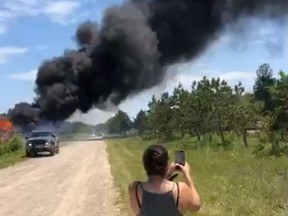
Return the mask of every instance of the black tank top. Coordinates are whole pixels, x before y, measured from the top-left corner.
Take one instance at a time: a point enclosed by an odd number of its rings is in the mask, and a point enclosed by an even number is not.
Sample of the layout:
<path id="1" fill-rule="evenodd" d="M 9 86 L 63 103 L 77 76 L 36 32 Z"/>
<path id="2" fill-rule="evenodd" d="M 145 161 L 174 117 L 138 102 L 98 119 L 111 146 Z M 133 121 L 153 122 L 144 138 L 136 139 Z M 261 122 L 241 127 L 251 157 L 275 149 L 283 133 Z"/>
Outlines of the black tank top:
<path id="1" fill-rule="evenodd" d="M 177 189 L 177 196 L 176 201 L 173 194 L 173 189 L 165 193 L 161 194 L 149 192 L 144 189 L 142 185 L 139 181 L 136 185 L 136 197 L 140 210 L 140 214 L 139 212 L 138 216 L 182 216 L 178 209 L 179 195 L 179 187 L 178 183 L 176 183 Z M 142 203 L 140 203 L 137 191 L 138 191 L 138 187 L 139 183 L 141 187 L 143 192 L 142 193 Z"/>

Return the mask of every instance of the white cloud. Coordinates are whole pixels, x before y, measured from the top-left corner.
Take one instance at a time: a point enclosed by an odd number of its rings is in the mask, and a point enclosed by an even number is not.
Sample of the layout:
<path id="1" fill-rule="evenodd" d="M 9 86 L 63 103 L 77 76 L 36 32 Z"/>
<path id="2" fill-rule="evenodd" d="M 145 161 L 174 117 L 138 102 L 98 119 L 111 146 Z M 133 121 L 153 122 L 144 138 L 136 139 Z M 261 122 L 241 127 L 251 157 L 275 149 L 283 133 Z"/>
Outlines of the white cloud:
<path id="1" fill-rule="evenodd" d="M 256 77 L 255 73 L 247 72 L 240 72 L 234 71 L 236 72 L 230 72 L 224 73 L 219 75 L 220 79 L 222 79 L 228 81 L 234 81 L 243 80 L 254 79 Z"/>
<path id="2" fill-rule="evenodd" d="M 213 50 L 218 50 L 222 48 L 226 49 L 229 48 L 234 51 L 245 52 L 248 50 L 253 51 L 256 49 L 262 49 L 269 58 L 269 60 L 280 57 L 283 57 L 284 53 L 284 48 L 283 43 L 285 46 L 285 37 L 283 33 L 285 28 L 285 27 L 281 21 L 256 18 L 243 18 L 238 22 L 227 26 L 219 37 L 210 47 L 209 52 Z"/>
<path id="3" fill-rule="evenodd" d="M 76 14 L 80 14 L 78 10 L 79 10 L 82 1 L 76 0 L 0 0 L 0 34 L 2 29 L 3 34 L 9 25 L 10 22 L 22 17 L 45 16 L 52 20 L 51 21 L 63 24 L 74 22 L 77 18 Z"/>
<path id="4" fill-rule="evenodd" d="M 226 81 L 231 85 L 235 84 L 241 81 L 243 85 L 248 84 L 248 82 L 252 81 L 253 82 L 256 77 L 255 73 L 249 72 L 233 71 L 231 72 L 217 73 L 211 74 L 207 74 L 206 77 L 211 79 L 212 77 L 217 78 L 219 77 L 221 80 L 225 80 Z M 200 81 L 203 77 L 205 75 L 201 75 L 181 74 L 177 74 L 173 80 L 169 81 L 168 87 L 164 90 L 171 92 L 172 92 L 174 88 L 179 82 L 182 83 L 183 87 L 187 89 L 189 89 L 190 88 L 193 81 Z"/>
<path id="5" fill-rule="evenodd" d="M 40 50 L 47 50 L 48 48 L 48 46 L 42 45 L 38 46 L 36 46 L 35 49 Z"/>
<path id="6" fill-rule="evenodd" d="M 91 110 L 86 114 L 79 112 L 81 111 L 77 111 L 67 120 L 70 121 L 78 121 L 83 122 L 89 124 L 94 124 L 94 125 L 105 122 L 106 121 L 115 114 L 113 113 L 115 112 L 108 112 L 97 109 L 93 109 Z"/>
<path id="7" fill-rule="evenodd" d="M 0 47 L 0 64 L 3 63 L 5 63 L 9 61 L 11 57 L 17 55 L 26 53 L 28 50 L 29 49 L 25 48 L 10 46 L 6 46 L 4 47 Z"/>
<path id="8" fill-rule="evenodd" d="M 69 15 L 73 14 L 80 5 L 80 3 L 75 1 L 61 1 L 57 2 L 52 2 L 46 6 L 45 11 L 46 14 L 50 17 L 52 21 L 61 23 L 62 24 L 66 24 L 68 20 L 66 19 L 70 16 Z"/>
<path id="9" fill-rule="evenodd" d="M 13 79 L 17 80 L 30 81 L 34 81 L 36 79 L 37 71 L 38 70 L 32 70 L 27 72 L 21 73 L 16 73 L 11 75 L 10 78 Z"/>
<path id="10" fill-rule="evenodd" d="M 49 14 L 59 14 L 64 15 L 69 14 L 75 10 L 79 5 L 79 2 L 67 1 L 60 1 L 58 2 L 52 2 L 47 5 L 46 9 L 46 13 Z"/>

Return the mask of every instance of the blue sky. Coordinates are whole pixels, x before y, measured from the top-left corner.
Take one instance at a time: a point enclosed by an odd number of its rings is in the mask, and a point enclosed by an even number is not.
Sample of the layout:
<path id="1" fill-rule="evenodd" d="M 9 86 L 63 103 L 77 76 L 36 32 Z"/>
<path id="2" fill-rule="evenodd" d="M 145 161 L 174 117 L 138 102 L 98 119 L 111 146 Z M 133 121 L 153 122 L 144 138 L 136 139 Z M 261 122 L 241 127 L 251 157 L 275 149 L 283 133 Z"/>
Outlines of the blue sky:
<path id="1" fill-rule="evenodd" d="M 79 22 L 87 20 L 87 19 L 101 21 L 102 14 L 109 5 L 119 3 L 119 0 L 0 0 L 0 91 L 0 112 L 5 112 L 17 102 L 26 101 L 30 102 L 34 96 L 33 90 L 35 75 L 40 64 L 45 59 L 62 54 L 63 50 L 68 47 L 73 48 L 74 44 L 71 38 Z M 197 59 L 185 64 L 174 65 L 169 70 L 169 79 L 161 85 L 128 99 L 119 108 L 126 110 L 132 118 L 142 108 L 146 108 L 148 102 L 153 94 L 160 94 L 165 90 L 171 91 L 178 82 L 182 82 L 188 88 L 193 80 L 198 80 L 205 75 L 209 77 L 218 76 L 233 84 L 241 80 L 247 90 L 251 90 L 254 82 L 256 68 L 263 63 L 270 63 L 276 74 L 281 69 L 288 71 L 288 28 L 286 22 L 282 21 L 272 22 L 254 19 L 249 21 L 249 25 L 245 22 L 236 26 L 239 30 L 233 33 L 229 28 Z M 96 123 L 104 121 L 114 113 L 93 110 L 87 114 L 75 113 L 70 119 L 84 121 L 90 123 Z"/>

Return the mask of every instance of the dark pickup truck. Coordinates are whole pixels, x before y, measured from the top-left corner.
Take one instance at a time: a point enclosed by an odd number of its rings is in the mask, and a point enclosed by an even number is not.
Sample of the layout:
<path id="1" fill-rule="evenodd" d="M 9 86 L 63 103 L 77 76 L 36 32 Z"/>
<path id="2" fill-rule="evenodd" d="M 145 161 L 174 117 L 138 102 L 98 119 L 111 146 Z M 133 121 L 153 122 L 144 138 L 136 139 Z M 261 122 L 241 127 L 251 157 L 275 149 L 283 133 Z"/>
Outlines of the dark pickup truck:
<path id="1" fill-rule="evenodd" d="M 29 137 L 26 137 L 26 157 L 33 157 L 37 155 L 37 153 L 42 152 L 49 152 L 51 156 L 53 156 L 58 153 L 59 153 L 59 141 L 57 135 L 56 135 L 52 132 L 48 130 L 34 130 Z"/>

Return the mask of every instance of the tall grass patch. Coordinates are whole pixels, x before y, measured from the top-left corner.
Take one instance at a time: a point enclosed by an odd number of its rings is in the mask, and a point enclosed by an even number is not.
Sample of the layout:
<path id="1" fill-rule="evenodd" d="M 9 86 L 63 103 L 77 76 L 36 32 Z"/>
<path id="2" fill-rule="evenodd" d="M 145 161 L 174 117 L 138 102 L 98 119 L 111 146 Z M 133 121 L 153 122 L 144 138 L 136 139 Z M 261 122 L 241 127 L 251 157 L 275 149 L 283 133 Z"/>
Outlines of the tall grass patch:
<path id="1" fill-rule="evenodd" d="M 212 215 L 247 216 L 286 216 L 288 211 L 288 157 L 256 157 L 252 154 L 250 149 L 246 149 L 240 145 L 228 150 L 207 147 L 197 148 L 196 141 L 192 139 L 186 139 L 175 142 L 165 143 L 170 153 L 171 161 L 174 159 L 173 151 L 177 148 L 185 149 L 187 160 L 191 165 L 193 179 L 202 199 L 202 209 L 195 215 L 208 216 Z M 133 215 L 128 205 L 127 188 L 128 183 L 136 179 L 141 180 L 145 179 L 145 173 L 142 166 L 141 156 L 144 149 L 153 142 L 135 138 L 131 139 L 111 140 L 107 141 L 108 145 L 107 148 L 111 165 L 111 170 L 114 177 L 114 181 L 119 193 L 118 203 L 121 207 L 122 213 L 126 215 Z"/>
<path id="2" fill-rule="evenodd" d="M 25 150 L 23 144 L 23 140 L 18 136 L 13 136 L 13 137 L 0 143 L 0 169 L 8 166 L 13 165 L 18 162 L 25 160 Z"/>

